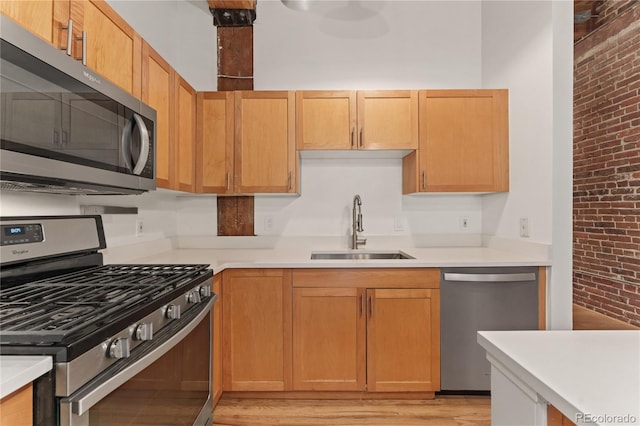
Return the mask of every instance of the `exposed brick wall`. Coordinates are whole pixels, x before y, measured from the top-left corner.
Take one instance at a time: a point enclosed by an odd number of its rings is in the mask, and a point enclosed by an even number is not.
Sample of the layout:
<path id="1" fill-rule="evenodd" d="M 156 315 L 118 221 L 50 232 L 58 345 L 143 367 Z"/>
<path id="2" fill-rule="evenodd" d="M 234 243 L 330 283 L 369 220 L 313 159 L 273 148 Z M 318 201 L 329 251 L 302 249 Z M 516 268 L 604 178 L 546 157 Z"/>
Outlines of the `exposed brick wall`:
<path id="1" fill-rule="evenodd" d="M 594 32 L 577 43 L 574 49 L 574 203 L 574 254 L 573 295 L 575 303 L 640 327 L 640 1 L 605 0 L 599 7 L 601 25 Z"/>
<path id="2" fill-rule="evenodd" d="M 625 13 L 629 9 L 638 4 L 640 0 L 607 0 L 599 3 L 596 8 L 597 19 L 596 20 L 596 27 L 616 19 L 620 15 Z"/>

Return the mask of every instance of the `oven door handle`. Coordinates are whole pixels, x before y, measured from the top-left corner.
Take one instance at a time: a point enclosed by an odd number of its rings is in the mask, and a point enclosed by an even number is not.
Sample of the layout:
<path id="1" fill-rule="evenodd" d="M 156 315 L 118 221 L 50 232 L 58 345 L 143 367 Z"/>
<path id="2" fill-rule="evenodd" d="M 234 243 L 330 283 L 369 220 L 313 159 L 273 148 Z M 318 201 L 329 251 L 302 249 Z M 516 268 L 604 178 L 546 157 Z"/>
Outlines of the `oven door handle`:
<path id="1" fill-rule="evenodd" d="M 139 360 L 112 377 L 106 380 L 91 384 L 84 389 L 79 390 L 76 394 L 62 400 L 62 404 L 71 404 L 71 412 L 76 415 L 80 416 L 87 412 L 93 406 L 109 394 L 121 386 L 140 372 L 152 364 L 170 350 L 196 328 L 209 313 L 213 304 L 218 299 L 215 293 L 204 309 L 184 327 L 178 331 L 165 341 L 160 344 Z"/>

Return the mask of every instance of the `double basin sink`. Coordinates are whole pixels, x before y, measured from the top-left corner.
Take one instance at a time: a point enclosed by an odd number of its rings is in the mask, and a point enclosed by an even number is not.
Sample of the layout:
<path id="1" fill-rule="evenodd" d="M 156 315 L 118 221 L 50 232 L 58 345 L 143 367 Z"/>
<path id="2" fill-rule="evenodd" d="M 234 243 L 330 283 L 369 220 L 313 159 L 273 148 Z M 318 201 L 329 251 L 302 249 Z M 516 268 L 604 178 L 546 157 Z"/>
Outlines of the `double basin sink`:
<path id="1" fill-rule="evenodd" d="M 413 259 L 415 258 L 401 251 L 344 251 L 340 252 L 312 252 L 311 256 L 311 260 L 390 260 Z"/>

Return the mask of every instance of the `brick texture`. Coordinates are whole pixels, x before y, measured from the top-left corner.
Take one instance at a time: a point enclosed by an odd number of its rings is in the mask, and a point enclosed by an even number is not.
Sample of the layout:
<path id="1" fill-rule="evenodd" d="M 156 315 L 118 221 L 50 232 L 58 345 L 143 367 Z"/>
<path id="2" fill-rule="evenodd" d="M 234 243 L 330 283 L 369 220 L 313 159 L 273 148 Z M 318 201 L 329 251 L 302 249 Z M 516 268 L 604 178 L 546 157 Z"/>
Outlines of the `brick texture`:
<path id="1" fill-rule="evenodd" d="M 573 242 L 574 254 L 573 293 L 574 303 L 640 327 L 640 2 L 636 0 L 605 0 L 599 7 L 598 29 L 577 43 L 574 49 L 574 149 Z"/>

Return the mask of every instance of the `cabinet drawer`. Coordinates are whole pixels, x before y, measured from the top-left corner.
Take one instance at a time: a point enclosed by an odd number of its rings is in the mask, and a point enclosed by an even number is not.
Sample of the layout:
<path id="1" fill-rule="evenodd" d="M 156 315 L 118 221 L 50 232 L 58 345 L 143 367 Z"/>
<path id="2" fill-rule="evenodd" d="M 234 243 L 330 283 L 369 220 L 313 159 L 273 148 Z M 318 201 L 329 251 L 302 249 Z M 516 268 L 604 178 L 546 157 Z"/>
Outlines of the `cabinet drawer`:
<path id="1" fill-rule="evenodd" d="M 368 288 L 430 288 L 435 289 L 439 288 L 440 274 L 438 268 L 392 268 L 334 269 L 313 268 L 309 269 L 293 269 L 293 287 L 347 287 L 362 286 Z"/>

